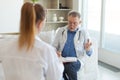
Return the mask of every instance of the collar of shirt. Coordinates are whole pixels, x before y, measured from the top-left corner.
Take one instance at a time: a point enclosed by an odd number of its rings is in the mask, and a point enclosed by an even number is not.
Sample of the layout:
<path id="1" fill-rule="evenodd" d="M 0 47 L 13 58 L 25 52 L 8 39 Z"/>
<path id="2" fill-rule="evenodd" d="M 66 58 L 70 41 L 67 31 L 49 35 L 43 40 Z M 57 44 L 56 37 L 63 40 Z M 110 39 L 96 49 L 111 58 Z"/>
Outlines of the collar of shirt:
<path id="1" fill-rule="evenodd" d="M 36 34 L 35 39 L 41 41 L 40 36 L 39 38 Z"/>

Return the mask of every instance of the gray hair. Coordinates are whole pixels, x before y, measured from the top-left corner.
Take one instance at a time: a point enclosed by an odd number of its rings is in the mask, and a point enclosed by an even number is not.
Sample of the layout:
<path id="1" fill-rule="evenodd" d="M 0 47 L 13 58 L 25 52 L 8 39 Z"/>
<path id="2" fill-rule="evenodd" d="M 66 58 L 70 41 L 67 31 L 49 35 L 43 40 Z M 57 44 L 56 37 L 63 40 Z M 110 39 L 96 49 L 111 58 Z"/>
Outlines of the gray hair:
<path id="1" fill-rule="evenodd" d="M 68 16 L 76 17 L 80 18 L 81 16 L 79 12 L 75 11 L 70 11 L 68 14 Z"/>

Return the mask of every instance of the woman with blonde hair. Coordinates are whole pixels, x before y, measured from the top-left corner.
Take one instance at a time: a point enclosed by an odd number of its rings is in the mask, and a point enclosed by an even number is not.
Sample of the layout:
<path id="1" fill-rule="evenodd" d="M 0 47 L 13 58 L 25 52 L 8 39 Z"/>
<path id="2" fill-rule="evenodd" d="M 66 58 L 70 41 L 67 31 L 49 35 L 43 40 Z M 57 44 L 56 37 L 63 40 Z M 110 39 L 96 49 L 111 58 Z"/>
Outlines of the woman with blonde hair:
<path id="1" fill-rule="evenodd" d="M 63 71 L 63 66 L 62 62 L 59 61 L 58 57 L 54 48 L 41 40 L 37 35 L 40 31 L 44 24 L 45 18 L 45 11 L 43 7 L 39 4 L 35 4 L 28 2 L 27 2 L 23 4 L 21 11 L 20 28 L 20 32 L 19 37 L 5 42 L 5 44 L 2 44 L 1 42 L 0 48 L 2 49 L 0 52 L 0 58 L 2 61 L 2 63 L 6 80 L 61 80 Z"/>

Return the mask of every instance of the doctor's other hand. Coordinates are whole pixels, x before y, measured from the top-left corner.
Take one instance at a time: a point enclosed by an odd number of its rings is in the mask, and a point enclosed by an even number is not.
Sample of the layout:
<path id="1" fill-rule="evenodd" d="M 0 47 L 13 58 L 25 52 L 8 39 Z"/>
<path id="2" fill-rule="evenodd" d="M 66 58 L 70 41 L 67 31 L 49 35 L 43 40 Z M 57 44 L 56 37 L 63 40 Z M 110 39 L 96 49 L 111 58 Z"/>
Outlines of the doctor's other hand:
<path id="1" fill-rule="evenodd" d="M 88 51 L 89 51 L 92 44 L 92 41 L 91 43 L 89 39 L 88 39 L 84 46 L 85 50 Z"/>
<path id="2" fill-rule="evenodd" d="M 58 57 L 61 57 L 61 53 L 62 52 L 58 51 L 57 52 Z"/>

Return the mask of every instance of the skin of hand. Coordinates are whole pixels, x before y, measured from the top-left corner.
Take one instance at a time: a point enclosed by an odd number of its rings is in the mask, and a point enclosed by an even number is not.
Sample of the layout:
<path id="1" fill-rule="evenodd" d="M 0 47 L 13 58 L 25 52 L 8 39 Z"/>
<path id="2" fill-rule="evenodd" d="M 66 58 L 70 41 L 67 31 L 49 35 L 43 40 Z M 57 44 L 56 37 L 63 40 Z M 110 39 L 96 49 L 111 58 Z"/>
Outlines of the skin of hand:
<path id="1" fill-rule="evenodd" d="M 92 41 L 91 43 L 89 39 L 88 39 L 84 46 L 85 50 L 88 51 L 89 51 L 92 44 Z"/>
<path id="2" fill-rule="evenodd" d="M 57 54 L 59 58 L 63 56 L 60 54 L 63 54 L 59 51 L 57 51 Z M 68 63 L 66 62 L 61 62 L 64 63 Z"/>
<path id="3" fill-rule="evenodd" d="M 58 51 L 57 52 L 58 57 L 61 57 L 61 53 L 62 52 Z"/>

